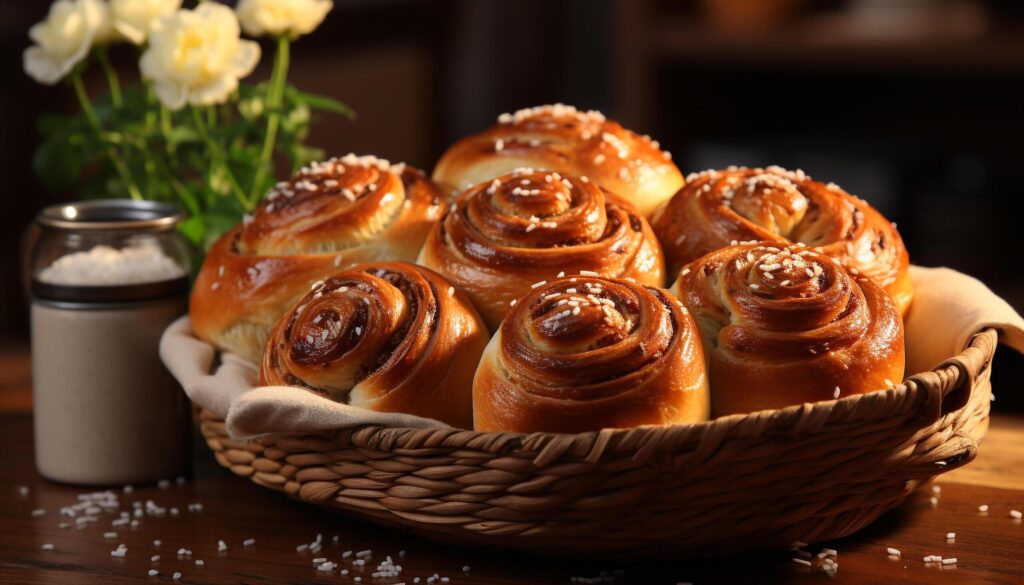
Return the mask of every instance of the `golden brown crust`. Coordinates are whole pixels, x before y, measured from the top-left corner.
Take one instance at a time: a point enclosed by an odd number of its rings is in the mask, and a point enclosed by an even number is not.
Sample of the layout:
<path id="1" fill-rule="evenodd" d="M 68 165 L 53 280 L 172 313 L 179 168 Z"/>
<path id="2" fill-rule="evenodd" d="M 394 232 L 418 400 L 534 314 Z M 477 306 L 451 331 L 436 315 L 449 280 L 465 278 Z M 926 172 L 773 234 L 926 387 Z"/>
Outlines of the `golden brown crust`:
<path id="1" fill-rule="evenodd" d="M 406 413 L 435 419 L 462 428 L 472 428 L 471 390 L 473 372 L 488 339 L 487 330 L 468 299 L 434 271 L 403 262 L 377 262 L 339 272 L 314 285 L 298 302 L 281 317 L 268 339 L 259 372 L 260 385 L 297 385 L 336 401 L 377 411 Z"/>
<path id="2" fill-rule="evenodd" d="M 687 423 L 708 419 L 708 387 L 700 335 L 692 318 L 666 291 L 624 280 L 591 276 L 573 276 L 560 279 L 532 290 L 513 308 L 486 349 L 474 378 L 474 424 L 477 431 L 556 432 L 572 433 L 651 424 Z"/>
<path id="3" fill-rule="evenodd" d="M 463 139 L 450 147 L 438 162 L 433 174 L 434 180 L 450 189 L 460 191 L 524 166 L 555 171 L 569 175 L 586 176 L 602 187 L 633 203 L 645 217 L 670 198 L 683 184 L 683 177 L 666 152 L 660 150 L 658 143 L 645 136 L 640 136 L 607 119 L 597 111 L 584 112 L 570 106 L 557 104 L 522 110 L 500 116 L 498 124 L 483 132 Z"/>
<path id="4" fill-rule="evenodd" d="M 471 188 L 457 198 L 431 232 L 420 255 L 419 263 L 438 271 L 468 294 L 492 331 L 497 329 L 512 300 L 528 292 L 534 283 L 555 278 L 561 272 L 568 274 L 590 271 L 609 276 L 634 278 L 643 284 L 661 285 L 664 278 L 664 263 L 659 246 L 651 228 L 634 207 L 607 193 L 590 181 L 553 172 L 522 169 Z"/>
<path id="5" fill-rule="evenodd" d="M 198 336 L 219 348 L 258 361 L 266 336 L 275 321 L 313 282 L 347 265 L 378 260 L 414 260 L 431 226 L 442 213 L 444 203 L 441 190 L 420 171 L 401 165 L 391 165 L 381 158 L 348 156 L 314 164 L 298 172 L 290 182 L 279 183 L 245 224 L 234 228 L 212 246 L 196 279 L 190 306 L 191 323 Z"/>
<path id="6" fill-rule="evenodd" d="M 665 251 L 670 275 L 675 276 L 683 265 L 735 241 L 769 241 L 781 246 L 801 242 L 839 260 L 856 273 L 870 276 L 895 298 L 902 314 L 906 312 L 912 297 L 912 288 L 908 272 L 909 258 L 901 237 L 894 226 L 865 201 L 847 193 L 834 184 L 825 184 L 813 180 L 801 171 L 789 171 L 779 167 L 757 168 L 730 168 L 725 170 L 707 171 L 690 175 L 685 186 L 652 219 L 652 225 Z"/>
<path id="7" fill-rule="evenodd" d="M 769 242 L 727 246 L 686 265 L 671 290 L 691 312 L 700 327 L 708 350 L 713 416 L 751 412 L 834 398 L 840 396 L 869 392 L 901 382 L 904 369 L 904 341 L 902 321 L 893 299 L 870 278 L 850 275 L 836 260 L 801 245 L 778 247 Z"/>

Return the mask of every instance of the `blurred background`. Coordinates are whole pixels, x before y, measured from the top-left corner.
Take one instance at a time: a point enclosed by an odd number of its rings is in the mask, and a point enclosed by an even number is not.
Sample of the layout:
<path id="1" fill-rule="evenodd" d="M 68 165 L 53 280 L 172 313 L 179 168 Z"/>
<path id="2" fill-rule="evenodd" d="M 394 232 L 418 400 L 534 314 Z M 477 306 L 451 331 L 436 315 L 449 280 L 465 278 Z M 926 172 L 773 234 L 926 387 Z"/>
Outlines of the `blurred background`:
<path id="1" fill-rule="evenodd" d="M 323 114 L 308 141 L 332 154 L 374 154 L 429 170 L 444 148 L 459 137 L 488 127 L 501 112 L 557 101 L 600 110 L 627 127 L 658 139 L 685 173 L 730 164 L 800 167 L 816 178 L 837 183 L 868 200 L 898 224 L 915 264 L 950 266 L 981 278 L 1019 310 L 1024 310 L 1024 273 L 1007 262 L 1024 252 L 1021 230 L 1024 179 L 1024 2 L 1009 0 L 338 0 L 322 27 L 293 46 L 291 81 L 301 88 L 344 100 L 359 113 L 356 121 Z M 32 153 L 38 141 L 34 123 L 41 112 L 74 110 L 71 91 L 37 85 L 22 72 L 21 53 L 28 45 L 27 29 L 45 16 L 49 2 L 7 2 L 0 25 L 6 74 L 0 93 L 0 156 L 6 188 L 0 198 L 0 387 L 26 386 L 27 367 L 13 356 L 27 352 L 27 309 L 19 281 L 20 238 L 35 213 L 46 204 L 77 198 L 75 193 L 48 193 L 32 174 Z M 996 410 L 1023 410 L 1024 357 L 1003 349 L 995 369 Z M 112 56 L 125 79 L 137 76 L 134 50 L 119 45 Z M 267 78 L 270 62 L 265 58 L 253 79 Z M 105 89 L 97 71 L 89 90 L 101 94 Z"/>

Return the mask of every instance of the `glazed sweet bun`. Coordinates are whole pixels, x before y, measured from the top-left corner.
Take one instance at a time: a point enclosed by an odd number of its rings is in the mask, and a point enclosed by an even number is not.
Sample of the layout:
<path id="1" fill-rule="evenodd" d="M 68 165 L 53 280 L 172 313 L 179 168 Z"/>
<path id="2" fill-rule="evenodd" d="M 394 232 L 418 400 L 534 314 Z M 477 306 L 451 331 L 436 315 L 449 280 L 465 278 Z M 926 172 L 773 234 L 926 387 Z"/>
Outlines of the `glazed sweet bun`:
<path id="1" fill-rule="evenodd" d="M 268 340 L 259 369 L 259 385 L 294 385 L 336 401 L 377 411 L 405 413 L 435 419 L 457 427 L 472 428 L 471 388 L 473 373 L 488 339 L 487 330 L 467 298 L 440 276 L 426 268 L 398 261 L 364 264 L 329 276 L 316 284 L 281 317 Z"/>
<path id="2" fill-rule="evenodd" d="M 850 274 L 837 260 L 801 245 L 781 247 L 768 242 L 727 246 L 686 265 L 671 290 L 691 312 L 701 330 L 708 353 L 713 416 L 752 412 L 870 392 L 892 386 L 903 379 L 905 350 L 902 320 L 894 300 L 870 278 Z"/>
<path id="3" fill-rule="evenodd" d="M 664 263 L 658 242 L 647 222 L 635 207 L 607 192 L 590 180 L 549 171 L 519 169 L 469 189 L 456 199 L 428 236 L 418 262 L 437 271 L 469 295 L 491 330 L 495 330 L 509 309 L 511 301 L 523 295 L 539 282 L 554 279 L 559 273 L 570 274 L 586 271 L 617 277 L 632 277 L 642 284 L 661 286 L 664 279 Z"/>
<path id="4" fill-rule="evenodd" d="M 414 261 L 429 231 L 444 209 L 443 192 L 419 170 L 373 157 L 348 156 L 310 165 L 297 172 L 291 181 L 279 183 L 245 222 L 220 238 L 210 250 L 197 277 L 191 298 L 190 313 L 192 327 L 198 336 L 224 351 L 229 351 L 258 362 L 268 333 L 281 314 L 316 281 L 353 263 L 381 260 Z"/>
<path id="5" fill-rule="evenodd" d="M 676 276 L 683 265 L 733 242 L 768 241 L 780 246 L 802 243 L 839 260 L 855 275 L 862 274 L 872 278 L 894 297 L 902 315 L 907 310 L 912 298 L 908 253 L 895 226 L 865 201 L 846 192 L 833 183 L 826 184 L 813 180 L 801 171 L 789 171 L 773 165 L 764 169 L 731 167 L 724 170 L 711 170 L 689 175 L 685 186 L 652 219 L 652 225 L 665 251 L 670 275 Z"/>
<path id="6" fill-rule="evenodd" d="M 630 202 L 646 217 L 675 193 L 683 184 L 683 177 L 666 152 L 661 150 L 657 142 L 628 130 L 596 111 L 582 111 L 570 106 L 555 104 L 520 110 L 512 114 L 501 114 L 496 125 L 480 133 L 460 140 L 448 149 L 437 164 L 433 174 L 434 180 L 450 189 L 460 191 L 523 167 L 551 170 L 567 175 L 588 177 L 600 186 Z"/>
<path id="7" fill-rule="evenodd" d="M 473 382 L 474 424 L 477 431 L 555 432 L 572 433 L 638 426 L 696 422 L 708 419 L 708 384 L 699 330 L 685 308 L 665 290 L 625 280 L 588 275 L 568 276 L 535 288 L 518 301 L 486 348 Z"/>

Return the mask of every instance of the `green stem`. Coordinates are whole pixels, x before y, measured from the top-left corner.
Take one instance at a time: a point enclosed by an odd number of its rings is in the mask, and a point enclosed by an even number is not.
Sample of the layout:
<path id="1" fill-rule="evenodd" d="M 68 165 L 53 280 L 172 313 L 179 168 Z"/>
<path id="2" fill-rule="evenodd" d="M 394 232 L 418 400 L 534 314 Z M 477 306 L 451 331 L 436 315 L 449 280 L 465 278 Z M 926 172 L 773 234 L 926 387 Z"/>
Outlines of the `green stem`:
<path id="1" fill-rule="evenodd" d="M 154 167 L 154 173 L 159 172 L 161 175 L 159 179 L 167 183 L 183 203 L 191 215 L 199 215 L 201 210 L 196 199 L 176 176 L 169 164 L 166 157 L 155 156 L 146 141 L 136 136 L 111 134 L 109 139 L 121 141 L 135 148 L 146 161 L 148 166 Z"/>
<path id="2" fill-rule="evenodd" d="M 80 70 L 75 70 L 71 76 L 72 84 L 80 105 L 87 120 L 97 134 L 102 132 L 99 119 L 85 89 Z M 107 145 L 104 150 L 119 175 L 132 199 L 143 200 L 142 194 L 132 177 L 124 161 L 114 149 Z"/>
<path id="3" fill-rule="evenodd" d="M 270 81 L 268 85 L 268 93 L 265 107 L 267 112 L 267 125 L 265 137 L 250 190 L 249 198 L 254 204 L 260 196 L 258 190 L 272 164 L 272 158 L 281 116 L 281 112 L 290 58 L 290 41 L 287 35 L 283 35 L 277 38 L 277 49 Z"/>
<path id="4" fill-rule="evenodd" d="M 72 73 L 71 78 L 73 86 L 81 108 L 91 126 L 98 131 L 100 126 L 98 118 L 86 91 L 83 84 L 80 73 L 76 71 Z"/>
<path id="5" fill-rule="evenodd" d="M 161 164 L 160 159 L 148 153 L 143 155 L 154 165 L 158 167 L 165 176 L 164 178 L 192 216 L 197 216 L 201 214 L 200 206 L 195 198 L 181 182 L 175 177 L 172 169 L 165 164 Z"/>
<path id="6" fill-rule="evenodd" d="M 198 202 L 195 198 L 180 181 L 173 177 L 170 170 L 168 170 L 168 174 L 172 188 L 176 192 L 179 197 L 185 204 L 191 216 L 198 216 L 202 214 Z"/>
<path id="7" fill-rule="evenodd" d="M 106 46 L 100 45 L 96 50 L 98 60 L 104 72 L 110 90 L 111 100 L 115 108 L 120 109 L 123 104 L 123 100 L 119 78 L 109 59 L 108 51 Z"/>
<path id="8" fill-rule="evenodd" d="M 147 130 L 150 134 L 155 130 L 157 122 L 156 98 L 151 83 L 143 80 L 144 94 L 147 106 L 145 116 L 145 121 Z"/>
<path id="9" fill-rule="evenodd" d="M 160 107 L 160 126 L 165 142 L 168 155 L 172 157 L 176 155 L 176 146 L 172 144 L 170 138 L 173 131 L 173 123 L 170 110 L 165 106 L 161 104 Z"/>
<path id="10" fill-rule="evenodd" d="M 249 211 L 253 208 L 251 204 L 247 199 L 244 192 L 235 178 L 229 167 L 225 156 L 219 145 L 214 142 L 210 136 L 205 122 L 198 107 L 192 106 L 191 109 L 196 127 L 210 152 L 215 164 L 225 173 L 232 193 L 238 200 L 245 212 Z"/>

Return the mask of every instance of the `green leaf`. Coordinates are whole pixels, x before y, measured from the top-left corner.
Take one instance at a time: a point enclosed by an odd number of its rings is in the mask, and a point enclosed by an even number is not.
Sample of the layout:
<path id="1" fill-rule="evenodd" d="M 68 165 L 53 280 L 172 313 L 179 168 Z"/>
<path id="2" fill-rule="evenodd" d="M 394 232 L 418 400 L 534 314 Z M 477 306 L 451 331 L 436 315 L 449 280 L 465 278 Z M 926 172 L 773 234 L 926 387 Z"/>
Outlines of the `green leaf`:
<path id="1" fill-rule="evenodd" d="M 36 125 L 36 130 L 41 136 L 48 137 L 60 134 L 66 134 L 75 131 L 79 131 L 84 126 L 79 119 L 59 114 L 46 113 L 39 116 Z"/>
<path id="2" fill-rule="evenodd" d="M 311 93 L 303 92 L 294 87 L 289 85 L 286 89 L 286 97 L 291 101 L 307 105 L 312 108 L 321 110 L 328 111 L 342 115 L 352 120 L 356 119 L 356 113 L 348 106 L 342 102 L 329 97 Z"/>
<path id="3" fill-rule="evenodd" d="M 168 135 L 167 140 L 170 145 L 175 146 L 190 143 L 202 143 L 202 138 L 194 128 L 182 125 L 179 125 L 174 127 Z"/>
<path id="4" fill-rule="evenodd" d="M 281 123 L 282 128 L 285 132 L 295 134 L 304 134 L 308 129 L 311 118 L 311 112 L 308 106 L 301 104 L 286 112 L 282 118 Z"/>
<path id="5" fill-rule="evenodd" d="M 201 216 L 191 216 L 179 224 L 179 231 L 194 245 L 198 247 L 202 247 L 204 242 L 205 225 Z"/>
<path id="6" fill-rule="evenodd" d="M 322 160 L 326 155 L 322 149 L 299 144 L 292 144 L 287 149 L 287 153 L 292 162 L 292 172 L 294 173 L 300 168 L 314 161 Z"/>
<path id="7" fill-rule="evenodd" d="M 234 198 L 228 197 L 219 197 L 214 204 L 204 215 L 203 219 L 205 227 L 205 232 L 203 242 L 203 249 L 208 250 L 217 239 L 236 225 L 242 220 L 242 212 Z"/>
<path id="8" fill-rule="evenodd" d="M 210 139 L 219 145 L 225 155 L 226 166 L 211 165 L 211 154 L 189 111 L 166 113 L 143 85 L 129 84 L 123 88 L 123 104 L 115 109 L 108 96 L 96 94 L 93 103 L 103 131 L 98 134 L 83 115 L 40 115 L 36 128 L 41 140 L 32 160 L 34 172 L 48 189 L 72 193 L 83 198 L 129 196 L 123 180 L 106 154 L 113 153 L 148 199 L 174 202 L 187 208 L 190 216 L 179 227 L 182 234 L 200 250 L 206 249 L 219 237 L 241 221 L 243 214 L 242 204 L 231 194 L 226 169 L 245 192 L 263 193 L 275 183 L 275 170 L 285 171 L 284 157 L 294 170 L 324 156 L 324 151 L 306 144 L 315 109 L 354 118 L 354 112 L 342 102 L 287 86 L 284 102 L 276 112 L 281 118 L 274 149 L 276 155 L 262 174 L 258 173 L 270 110 L 266 108 L 267 82 L 241 85 L 230 101 L 217 108 L 216 122 L 208 125 Z M 261 175 L 260 185 L 251 185 Z"/>
<path id="9" fill-rule="evenodd" d="M 32 162 L 34 172 L 46 188 L 52 192 L 62 191 L 75 187 L 82 172 L 83 159 L 76 155 L 75 149 L 61 136 L 55 136 L 54 139 L 43 142 L 35 151 Z"/>

